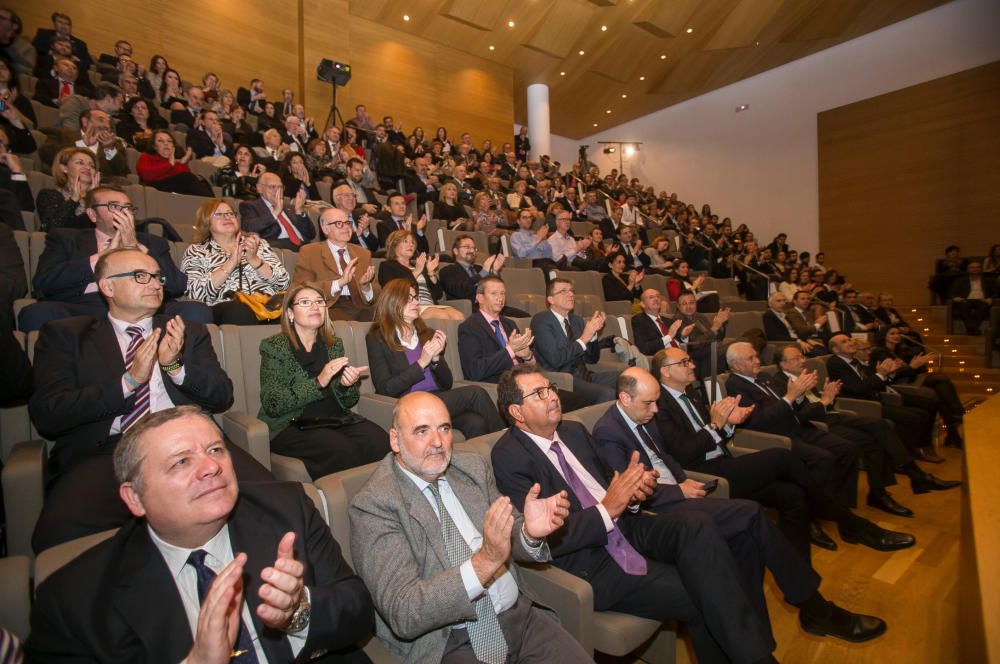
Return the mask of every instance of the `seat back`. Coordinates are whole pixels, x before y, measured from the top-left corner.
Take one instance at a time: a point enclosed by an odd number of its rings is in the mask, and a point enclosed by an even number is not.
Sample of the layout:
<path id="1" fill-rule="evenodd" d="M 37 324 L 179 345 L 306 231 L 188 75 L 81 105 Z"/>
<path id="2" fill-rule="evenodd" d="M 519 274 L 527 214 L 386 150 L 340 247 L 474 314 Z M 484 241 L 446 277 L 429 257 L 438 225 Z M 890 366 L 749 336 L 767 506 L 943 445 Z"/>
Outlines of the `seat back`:
<path id="1" fill-rule="evenodd" d="M 730 375 L 728 372 L 718 374 L 715 394 L 712 396 L 711 389 L 711 378 L 707 378 L 703 381 L 705 389 L 705 394 L 709 395 L 709 401 L 713 403 L 728 396 L 726 390 L 725 385 Z"/>
<path id="2" fill-rule="evenodd" d="M 114 535 L 119 529 L 115 528 L 72 540 L 52 547 L 43 551 L 36 557 L 34 565 L 34 579 L 36 588 L 53 573 L 86 551 Z"/>
<path id="3" fill-rule="evenodd" d="M 756 328 L 763 330 L 763 326 L 762 313 L 753 311 L 742 311 L 738 312 L 734 311 L 731 315 L 726 330 L 727 337 L 736 338 L 742 337 L 743 333 L 751 329 Z"/>
<path id="4" fill-rule="evenodd" d="M 464 380 L 458 348 L 458 328 L 460 321 L 432 319 L 427 321 L 427 325 L 433 329 L 445 332 L 447 336 L 447 340 L 444 355 L 444 357 L 452 373 L 453 381 Z"/>
<path id="5" fill-rule="evenodd" d="M 334 537 L 341 547 L 345 559 L 349 564 L 354 565 L 351 553 L 351 531 L 348 510 L 351 500 L 364 486 L 373 473 L 379 461 L 366 465 L 331 474 L 319 479 L 315 483 L 325 498 L 328 511 L 330 527 Z"/>
<path id="6" fill-rule="evenodd" d="M 828 379 L 827 362 L 831 355 L 826 355 L 824 356 L 814 357 L 806 359 L 805 366 L 806 370 L 811 371 L 816 371 L 819 382 L 819 386 L 822 387 Z"/>
<path id="7" fill-rule="evenodd" d="M 197 209 L 208 200 L 204 197 L 185 195 L 159 191 L 152 188 L 145 188 L 147 216 L 163 217 L 168 220 L 185 242 L 192 242 L 194 231 L 193 225 Z"/>
<path id="8" fill-rule="evenodd" d="M 445 227 L 438 227 L 438 243 L 439 251 L 450 252 L 454 242 L 459 236 L 466 235 L 470 236 L 475 242 L 477 251 L 487 253 L 489 252 L 488 240 L 485 232 L 477 231 L 470 232 L 456 231 L 449 230 Z"/>
<path id="9" fill-rule="evenodd" d="M 608 410 L 615 402 L 610 401 L 593 405 L 564 414 L 564 419 L 578 422 L 584 425 L 588 432 L 592 431 L 597 422 Z"/>
<path id="10" fill-rule="evenodd" d="M 221 326 L 221 333 L 223 348 L 223 367 L 233 382 L 234 394 L 233 410 L 245 412 L 252 416 L 256 416 L 260 409 L 260 357 L 259 348 L 262 340 L 280 332 L 279 325 L 238 326 L 226 324 Z"/>

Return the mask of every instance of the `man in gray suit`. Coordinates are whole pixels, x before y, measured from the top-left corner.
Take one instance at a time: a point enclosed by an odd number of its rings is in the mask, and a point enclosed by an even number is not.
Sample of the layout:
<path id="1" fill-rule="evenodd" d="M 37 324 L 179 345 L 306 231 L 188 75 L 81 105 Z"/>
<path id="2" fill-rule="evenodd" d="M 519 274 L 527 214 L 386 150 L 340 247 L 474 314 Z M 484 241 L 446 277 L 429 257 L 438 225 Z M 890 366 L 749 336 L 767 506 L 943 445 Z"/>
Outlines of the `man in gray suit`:
<path id="1" fill-rule="evenodd" d="M 392 454 L 386 457 L 351 503 L 352 553 L 357 570 L 372 593 L 377 611 L 377 635 L 386 647 L 406 662 L 577 662 L 592 661 L 576 641 L 520 591 L 517 569 L 510 559 L 544 563 L 552 558 L 545 537 L 562 525 L 570 507 L 565 490 L 541 500 L 537 483 L 528 494 L 523 515 L 514 510 L 509 499 L 499 494 L 488 462 L 476 453 L 452 452 L 451 423 L 445 404 L 430 392 L 412 392 L 398 401 L 389 435 Z"/>

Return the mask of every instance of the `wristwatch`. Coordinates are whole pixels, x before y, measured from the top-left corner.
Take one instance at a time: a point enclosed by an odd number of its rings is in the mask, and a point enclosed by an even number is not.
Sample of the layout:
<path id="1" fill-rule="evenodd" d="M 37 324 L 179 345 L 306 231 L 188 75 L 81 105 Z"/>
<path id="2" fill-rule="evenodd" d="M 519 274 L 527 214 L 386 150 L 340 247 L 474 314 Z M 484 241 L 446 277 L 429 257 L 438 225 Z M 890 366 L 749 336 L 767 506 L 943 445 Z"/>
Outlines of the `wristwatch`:
<path id="1" fill-rule="evenodd" d="M 289 634 L 294 634 L 300 632 L 306 628 L 309 624 L 311 613 L 311 602 L 309 596 L 308 590 L 304 589 L 302 597 L 285 631 Z"/>

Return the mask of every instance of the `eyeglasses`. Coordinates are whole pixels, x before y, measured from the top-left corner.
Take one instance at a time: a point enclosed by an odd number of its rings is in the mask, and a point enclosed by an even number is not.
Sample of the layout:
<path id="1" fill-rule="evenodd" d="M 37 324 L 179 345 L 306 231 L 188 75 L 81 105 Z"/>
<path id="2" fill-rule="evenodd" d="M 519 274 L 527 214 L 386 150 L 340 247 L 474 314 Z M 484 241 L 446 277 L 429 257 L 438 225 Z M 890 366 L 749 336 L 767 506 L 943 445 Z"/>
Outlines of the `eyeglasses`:
<path id="1" fill-rule="evenodd" d="M 325 222 L 322 225 L 326 227 L 331 226 L 338 228 L 343 228 L 346 226 L 350 225 L 350 221 L 337 220 L 339 221 Z"/>
<path id="2" fill-rule="evenodd" d="M 672 363 L 668 363 L 663 365 L 665 367 L 669 367 L 677 365 L 688 367 L 686 366 L 693 366 L 694 364 L 693 360 L 689 357 Z"/>
<path id="3" fill-rule="evenodd" d="M 558 386 L 551 382 L 549 385 L 540 387 L 522 397 L 521 402 L 522 403 L 531 396 L 537 395 L 538 399 L 543 401 L 549 398 L 550 393 L 556 393 Z"/>
<path id="4" fill-rule="evenodd" d="M 415 302 L 419 301 L 419 300 L 418 296 L 414 293 L 410 292 L 408 296 L 408 303 L 411 302 Z"/>
<path id="5" fill-rule="evenodd" d="M 575 289 L 573 288 L 566 288 L 552 293 L 552 296 L 556 296 L 564 294 L 575 294 Z"/>
<path id="6" fill-rule="evenodd" d="M 211 217 L 224 218 L 235 218 L 237 214 L 231 211 L 226 212 L 216 212 L 212 213 Z"/>
<path id="7" fill-rule="evenodd" d="M 462 244 L 464 245 L 459 245 L 457 248 L 461 250 L 475 250 L 477 245 L 473 244 L 471 245 L 467 244 Z"/>
<path id="8" fill-rule="evenodd" d="M 294 306 L 307 307 L 311 307 L 315 306 L 320 307 L 325 306 L 326 303 L 324 299 L 320 298 L 316 299 L 303 299 L 292 302 Z"/>
<path id="9" fill-rule="evenodd" d="M 148 284 L 153 279 L 157 280 L 161 285 L 165 284 L 166 278 L 162 273 L 156 272 L 150 272 L 143 270 L 136 270 L 128 272 L 120 273 L 103 277 L 108 279 L 130 277 L 140 284 Z"/>
<path id="10" fill-rule="evenodd" d="M 110 212 L 129 212 L 134 214 L 138 212 L 139 208 L 133 205 L 126 203 L 120 203 L 113 202 L 109 203 L 94 204 L 91 208 L 107 207 Z"/>

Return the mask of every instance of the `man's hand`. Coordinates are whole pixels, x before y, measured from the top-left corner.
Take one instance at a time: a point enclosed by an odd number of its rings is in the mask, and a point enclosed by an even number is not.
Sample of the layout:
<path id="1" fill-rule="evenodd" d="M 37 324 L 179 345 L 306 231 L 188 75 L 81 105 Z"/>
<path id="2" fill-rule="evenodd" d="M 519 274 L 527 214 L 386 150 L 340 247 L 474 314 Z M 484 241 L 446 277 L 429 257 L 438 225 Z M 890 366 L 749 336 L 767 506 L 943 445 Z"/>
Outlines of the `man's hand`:
<path id="1" fill-rule="evenodd" d="M 713 403 L 710 408 L 710 420 L 717 430 L 724 427 L 728 422 L 729 417 L 733 410 L 737 407 L 738 401 L 735 397 L 728 397 Z"/>
<path id="2" fill-rule="evenodd" d="M 618 518 L 632 502 L 640 502 L 651 493 L 655 486 L 655 479 L 653 479 L 653 487 L 648 486 L 649 477 L 653 474 L 647 472 L 639 461 L 639 451 L 634 451 L 626 469 L 620 473 L 616 471 L 603 500 L 601 502 L 612 519 Z"/>
<path id="3" fill-rule="evenodd" d="M 527 493 L 524 504 L 524 528 L 527 535 L 534 539 L 542 539 L 562 526 L 569 513 L 569 503 L 567 491 L 563 490 L 545 499 L 539 499 L 541 484 L 535 483 Z"/>
<path id="4" fill-rule="evenodd" d="M 189 664 L 228 664 L 239 630 L 243 600 L 242 574 L 246 559 L 246 554 L 240 552 L 214 579 L 200 609 L 193 646 L 185 661 Z"/>
<path id="5" fill-rule="evenodd" d="M 305 211 L 305 204 L 307 193 L 305 188 L 300 186 L 293 200 L 294 211 L 297 216 L 301 216 Z M 283 201 L 279 191 L 275 207 L 275 210 L 281 211 L 283 206 Z"/>
<path id="6" fill-rule="evenodd" d="M 746 420 L 755 409 L 754 405 L 744 407 L 738 405 L 739 401 L 737 397 L 737 404 L 731 412 L 727 420 L 727 424 L 734 426 L 741 424 L 746 421 Z"/>
<path id="7" fill-rule="evenodd" d="M 522 332 L 514 332 L 510 335 L 509 342 L 511 349 L 519 359 L 526 360 L 532 356 L 531 346 L 534 340 L 532 332 L 528 327 Z"/>
<path id="8" fill-rule="evenodd" d="M 677 339 L 678 333 L 683 323 L 682 319 L 678 317 L 678 318 L 674 320 L 668 329 L 668 336 L 672 339 Z"/>
<path id="9" fill-rule="evenodd" d="M 23 168 L 19 157 L 10 152 L 6 152 L 0 155 L 0 164 L 5 165 L 10 170 L 11 174 L 23 174 Z"/>
<path id="10" fill-rule="evenodd" d="M 829 406 L 833 404 L 840 392 L 842 386 L 842 382 L 838 380 L 831 381 L 828 378 L 823 387 L 822 392 L 821 401 L 824 405 Z"/>
<path id="11" fill-rule="evenodd" d="M 471 559 L 474 569 L 481 584 L 486 585 L 500 567 L 506 563 L 510 556 L 511 540 L 511 534 L 514 521 L 513 510 L 509 497 L 501 496 L 490 506 L 486 514 L 482 529 L 483 541 L 481 549 L 473 555 Z"/>
<path id="12" fill-rule="evenodd" d="M 711 325 L 711 329 L 717 333 L 730 319 L 731 315 L 731 309 L 727 307 L 719 310 L 716 314 Z"/>
<path id="13" fill-rule="evenodd" d="M 184 323 L 180 316 L 176 316 L 166 322 L 166 330 L 158 346 L 158 361 L 161 366 L 171 365 L 180 358 L 184 343 Z"/>
<path id="14" fill-rule="evenodd" d="M 681 331 L 681 338 L 688 338 L 693 331 L 695 327 L 694 322 L 684 327 Z"/>
<path id="15" fill-rule="evenodd" d="M 375 270 L 374 265 L 369 265 L 359 281 L 361 286 L 366 286 L 372 282 L 375 276 Z"/>
<path id="16" fill-rule="evenodd" d="M 697 499 L 706 497 L 707 493 L 703 489 L 704 484 L 691 479 L 688 479 L 678 485 L 686 499 Z"/>
<path id="17" fill-rule="evenodd" d="M 158 353 L 158 343 L 162 330 L 154 328 L 150 335 L 140 343 L 137 349 L 129 372 L 134 380 L 141 385 L 147 383 L 151 378 L 153 367 L 157 359 Z"/>
<path id="18" fill-rule="evenodd" d="M 262 570 L 260 575 L 263 584 L 258 592 L 261 602 L 255 612 L 265 626 L 281 631 L 285 630 L 301 600 L 304 592 L 304 564 L 295 560 L 293 548 L 296 534 L 288 531 L 279 542 L 276 559 L 273 565 Z"/>
<path id="19" fill-rule="evenodd" d="M 546 224 L 542 224 L 535 232 L 537 242 L 541 242 L 546 240 L 548 236 L 549 232 L 548 226 Z"/>
<path id="20" fill-rule="evenodd" d="M 354 278 L 358 262 L 358 258 L 352 258 L 348 263 L 338 281 L 340 286 L 348 285 Z"/>
<path id="21" fill-rule="evenodd" d="M 807 392 L 813 389 L 818 383 L 818 377 L 816 372 L 803 371 L 795 380 L 789 380 L 787 391 L 785 396 L 791 401 L 795 401 Z"/>
<path id="22" fill-rule="evenodd" d="M 125 248 L 137 248 L 138 244 L 133 218 L 131 212 L 125 211 L 111 211 L 112 223 L 121 239 L 121 246 Z"/>
<path id="23" fill-rule="evenodd" d="M 828 320 L 828 315 L 825 313 L 821 313 L 815 320 L 815 325 L 820 327 L 826 324 Z"/>

